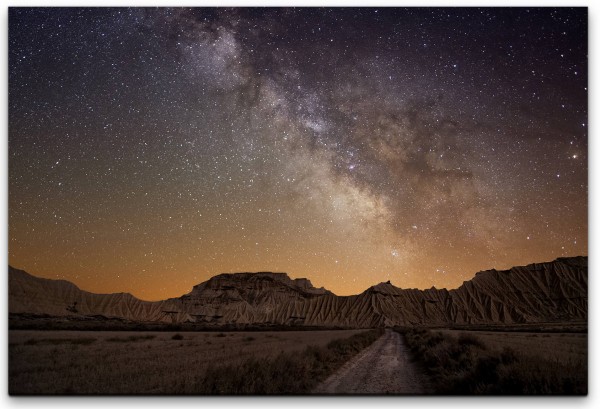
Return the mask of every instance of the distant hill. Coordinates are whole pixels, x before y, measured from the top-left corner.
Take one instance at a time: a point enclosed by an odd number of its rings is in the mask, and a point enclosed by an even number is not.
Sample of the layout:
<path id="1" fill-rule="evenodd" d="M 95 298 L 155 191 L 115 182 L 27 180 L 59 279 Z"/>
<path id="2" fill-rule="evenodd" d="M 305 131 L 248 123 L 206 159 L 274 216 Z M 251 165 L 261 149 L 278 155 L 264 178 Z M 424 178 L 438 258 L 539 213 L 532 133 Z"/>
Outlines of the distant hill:
<path id="1" fill-rule="evenodd" d="M 107 317 L 116 317 L 136 321 L 159 321 L 168 318 L 162 311 L 175 309 L 175 305 L 167 301 L 153 302 L 142 301 L 128 293 L 102 294 L 96 294 L 81 290 L 71 282 L 64 280 L 54 280 L 36 277 L 24 271 L 9 267 L 9 313 L 16 314 L 42 314 L 54 316 L 88 316 L 99 315 Z M 177 319 L 184 320 L 188 317 L 182 313 Z"/>
<path id="2" fill-rule="evenodd" d="M 180 297 L 156 302 L 142 301 L 127 293 L 111 294 L 95 294 L 84 291 L 68 281 L 39 278 L 9 266 L 9 313 L 14 314 L 40 314 L 71 318 L 97 316 L 147 322 L 194 322 L 209 326 L 253 324 L 268 325 L 342 327 L 357 328 L 402 325 L 510 324 L 587 321 L 588 298 L 587 291 L 587 257 L 573 257 L 501 271 L 491 270 L 480 272 L 456 289 L 400 289 L 388 282 L 375 285 L 360 294 L 351 296 L 337 296 L 322 288 L 314 288 L 308 279 L 291 279 L 284 273 L 239 273 L 218 275 L 194 287 L 190 293 Z"/>

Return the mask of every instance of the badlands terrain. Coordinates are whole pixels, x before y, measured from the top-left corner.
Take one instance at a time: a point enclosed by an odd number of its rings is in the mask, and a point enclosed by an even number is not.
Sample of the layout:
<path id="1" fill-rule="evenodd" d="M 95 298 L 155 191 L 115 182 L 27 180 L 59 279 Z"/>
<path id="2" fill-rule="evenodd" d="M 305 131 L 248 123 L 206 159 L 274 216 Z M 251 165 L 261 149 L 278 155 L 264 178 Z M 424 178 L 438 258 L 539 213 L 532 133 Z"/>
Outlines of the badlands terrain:
<path id="1" fill-rule="evenodd" d="M 177 323 L 209 328 L 243 328 L 248 326 L 277 327 L 366 328 L 404 326 L 517 325 L 549 323 L 587 323 L 587 257 L 572 257 L 500 271 L 494 270 L 482 271 L 456 289 L 401 289 L 387 282 L 374 285 L 358 295 L 338 296 L 323 288 L 314 288 L 308 279 L 290 279 L 285 273 L 251 273 L 221 274 L 194 287 L 191 292 L 180 297 L 156 302 L 142 301 L 127 293 L 111 294 L 96 294 L 84 291 L 68 281 L 39 278 L 9 266 L 9 310 L 13 326 L 36 318 L 88 322 L 115 320 L 122 322 Z"/>
<path id="2" fill-rule="evenodd" d="M 572 257 L 500 271 L 482 271 L 456 289 L 399 289 L 389 282 L 376 285 L 355 296 L 338 296 L 323 288 L 314 288 L 308 279 L 291 279 L 284 273 L 243 273 L 219 275 L 194 287 L 191 292 L 180 297 L 156 302 L 141 301 L 129 294 L 96 294 L 84 291 L 68 281 L 43 279 L 9 266 L 9 393 L 15 395 L 64 394 L 487 394 L 587 394 L 587 257 Z"/>

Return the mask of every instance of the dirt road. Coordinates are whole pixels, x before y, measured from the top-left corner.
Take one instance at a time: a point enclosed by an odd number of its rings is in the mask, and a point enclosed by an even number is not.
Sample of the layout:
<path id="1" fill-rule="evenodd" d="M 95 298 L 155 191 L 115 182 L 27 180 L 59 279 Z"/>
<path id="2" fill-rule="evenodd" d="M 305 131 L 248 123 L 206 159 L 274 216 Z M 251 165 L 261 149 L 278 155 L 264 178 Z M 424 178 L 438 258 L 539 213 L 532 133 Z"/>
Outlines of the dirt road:
<path id="1" fill-rule="evenodd" d="M 428 385 L 426 376 L 415 363 L 411 362 L 411 356 L 402 336 L 391 330 L 386 330 L 384 335 L 348 362 L 316 388 L 313 392 L 319 394 L 423 394 L 428 392 Z"/>

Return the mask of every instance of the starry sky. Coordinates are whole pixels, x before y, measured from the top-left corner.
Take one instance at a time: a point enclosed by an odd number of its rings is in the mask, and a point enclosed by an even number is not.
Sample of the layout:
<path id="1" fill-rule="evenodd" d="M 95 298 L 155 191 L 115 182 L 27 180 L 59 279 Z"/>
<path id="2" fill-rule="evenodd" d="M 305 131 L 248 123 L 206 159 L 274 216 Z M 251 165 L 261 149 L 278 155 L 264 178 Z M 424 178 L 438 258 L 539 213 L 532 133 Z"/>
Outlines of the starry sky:
<path id="1" fill-rule="evenodd" d="M 383 280 L 402 288 L 455 288 L 478 271 L 552 260 L 561 256 L 588 255 L 587 9 L 583 8 L 157 8 L 10 8 L 9 13 L 9 264 L 39 276 L 66 279 L 91 292 L 130 292 L 141 299 L 154 300 L 180 296 L 217 273 L 248 271 L 284 271 L 293 278 L 306 277 L 339 295 L 356 294 Z"/>

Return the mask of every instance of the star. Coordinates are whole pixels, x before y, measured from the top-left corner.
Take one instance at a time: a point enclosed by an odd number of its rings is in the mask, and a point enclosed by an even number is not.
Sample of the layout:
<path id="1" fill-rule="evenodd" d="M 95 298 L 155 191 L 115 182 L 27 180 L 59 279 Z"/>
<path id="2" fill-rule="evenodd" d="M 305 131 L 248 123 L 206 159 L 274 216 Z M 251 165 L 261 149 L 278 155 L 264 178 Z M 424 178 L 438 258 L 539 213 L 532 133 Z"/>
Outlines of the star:
<path id="1" fill-rule="evenodd" d="M 9 264 L 35 274 L 69 279 L 88 291 L 104 293 L 128 291 L 154 301 L 179 296 L 201 281 L 227 271 L 284 271 L 345 296 L 362 292 L 365 284 L 388 281 L 387 274 L 403 277 L 399 285 L 412 288 L 454 288 L 463 283 L 466 274 L 587 253 L 588 48 L 585 8 L 494 9 L 400 8 L 266 8 L 259 10 L 240 8 L 33 8 L 9 8 L 9 178 Z"/>

